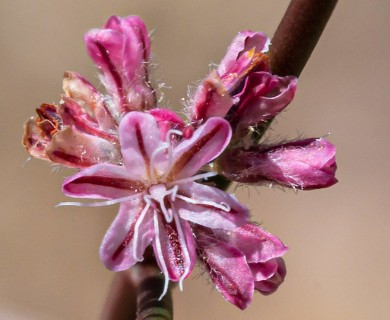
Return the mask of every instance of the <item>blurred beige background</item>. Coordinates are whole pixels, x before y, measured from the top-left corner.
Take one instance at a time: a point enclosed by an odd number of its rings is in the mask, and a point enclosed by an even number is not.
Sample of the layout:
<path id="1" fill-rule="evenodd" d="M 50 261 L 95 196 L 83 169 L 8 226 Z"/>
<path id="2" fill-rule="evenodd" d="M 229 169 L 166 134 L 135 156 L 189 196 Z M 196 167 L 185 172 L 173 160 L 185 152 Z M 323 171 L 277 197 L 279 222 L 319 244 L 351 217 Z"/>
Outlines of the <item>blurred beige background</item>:
<path id="1" fill-rule="evenodd" d="M 0 319 L 98 319 L 113 276 L 99 261 L 98 248 L 103 235 L 116 213 L 116 208 L 54 208 L 55 204 L 66 199 L 60 192 L 61 181 L 70 171 L 53 169 L 48 164 L 35 160 L 27 161 L 28 155 L 20 144 L 23 123 L 42 102 L 57 102 L 62 91 L 62 75 L 65 70 L 78 71 L 97 84 L 96 70 L 86 54 L 82 40 L 83 35 L 89 28 L 98 27 L 111 15 L 141 15 L 150 30 L 155 29 L 153 40 L 154 60 L 160 64 L 154 76 L 173 88 L 165 90 L 165 106 L 180 107 L 180 99 L 186 96 L 187 86 L 207 75 L 210 62 L 218 63 L 234 35 L 244 29 L 262 30 L 272 35 L 289 1 L 285 0 L 212 1 L 102 0 L 66 1 L 50 0 L 0 0 L 0 70 L 1 116 L 0 137 L 2 157 L 0 236 Z M 251 207 L 255 219 L 262 222 L 267 229 L 280 237 L 291 248 L 286 257 L 288 272 L 285 284 L 274 295 L 266 297 L 256 294 L 252 305 L 244 312 L 225 302 L 217 291 L 197 271 L 184 284 L 184 292 L 174 291 L 176 319 L 372 319 L 390 319 L 390 277 L 387 273 L 390 264 L 389 139 L 390 96 L 388 87 L 390 50 L 389 33 L 390 2 L 386 0 L 367 1 L 345 0 L 340 2 L 300 80 L 296 99 L 273 127 L 275 135 L 286 137 L 330 135 L 329 139 L 337 145 L 338 178 L 341 182 L 331 189 L 296 193 L 264 188 L 238 189 L 237 196 Z"/>

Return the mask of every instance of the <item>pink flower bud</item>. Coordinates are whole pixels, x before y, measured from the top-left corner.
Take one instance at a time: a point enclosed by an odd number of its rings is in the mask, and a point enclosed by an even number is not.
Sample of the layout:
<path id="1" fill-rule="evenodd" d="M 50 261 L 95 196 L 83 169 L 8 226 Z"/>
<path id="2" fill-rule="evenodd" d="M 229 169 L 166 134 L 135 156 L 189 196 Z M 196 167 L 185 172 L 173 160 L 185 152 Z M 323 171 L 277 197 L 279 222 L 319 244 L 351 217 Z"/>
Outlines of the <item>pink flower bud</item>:
<path id="1" fill-rule="evenodd" d="M 221 170 L 225 176 L 234 181 L 246 183 L 275 183 L 285 187 L 289 187 L 301 189 L 315 189 L 328 187 L 336 183 L 335 173 L 336 169 L 335 154 L 335 146 L 323 138 L 311 138 L 273 146 L 267 147 L 261 145 L 252 147 L 247 150 L 244 148 L 235 148 L 225 153 L 220 160 L 219 164 Z"/>
<path id="2" fill-rule="evenodd" d="M 246 79 L 245 84 L 241 92 L 234 96 L 237 101 L 235 105 L 235 111 L 231 113 L 229 120 L 236 130 L 238 135 L 244 134 L 249 127 L 260 123 L 273 117 L 283 110 L 292 100 L 295 94 L 297 79 L 291 76 L 285 77 L 280 77 L 267 72 L 256 72 L 249 75 Z"/>
<path id="3" fill-rule="evenodd" d="M 155 106 L 155 97 L 154 92 L 149 84 L 148 77 L 147 68 L 150 56 L 150 40 L 145 25 L 139 17 L 133 16 L 122 18 L 113 15 L 102 28 L 89 31 L 85 36 L 85 41 L 88 52 L 103 74 L 102 79 L 109 93 L 113 98 L 113 108 L 121 115 L 126 112 L 130 111 L 147 109 Z"/>

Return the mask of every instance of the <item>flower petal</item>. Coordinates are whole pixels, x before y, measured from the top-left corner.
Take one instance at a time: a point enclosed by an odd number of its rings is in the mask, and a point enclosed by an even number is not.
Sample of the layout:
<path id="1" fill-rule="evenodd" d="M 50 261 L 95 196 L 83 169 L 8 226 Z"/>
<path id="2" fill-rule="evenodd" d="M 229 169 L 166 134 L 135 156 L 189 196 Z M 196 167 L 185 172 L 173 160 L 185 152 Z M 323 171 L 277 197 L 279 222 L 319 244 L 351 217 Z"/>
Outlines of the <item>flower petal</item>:
<path id="1" fill-rule="evenodd" d="M 271 294 L 277 290 L 277 289 L 284 280 L 286 275 L 286 268 L 284 260 L 281 258 L 277 258 L 279 259 L 275 259 L 278 265 L 278 267 L 276 271 L 272 277 L 266 280 L 262 281 L 256 281 L 255 284 L 255 289 L 264 295 L 268 295 Z"/>
<path id="2" fill-rule="evenodd" d="M 145 249 L 151 242 L 154 237 L 152 213 L 149 209 L 141 196 L 140 197 L 126 202 L 121 203 L 119 213 L 105 235 L 100 248 L 100 257 L 105 266 L 110 270 L 115 271 L 121 271 L 129 268 L 142 259 Z"/>
<path id="3" fill-rule="evenodd" d="M 234 38 L 232 43 L 229 47 L 226 54 L 218 68 L 218 73 L 221 77 L 222 81 L 229 92 L 233 94 L 248 74 L 255 71 L 265 71 L 270 72 L 268 56 L 262 52 L 268 51 L 269 38 L 263 33 L 247 30 L 241 32 Z"/>
<path id="4" fill-rule="evenodd" d="M 178 196 L 185 196 L 187 200 L 179 198 L 175 200 L 175 205 L 181 218 L 210 228 L 229 229 L 233 229 L 246 223 L 249 215 L 249 212 L 247 208 L 239 203 L 236 198 L 232 195 L 216 188 L 197 183 L 179 184 Z"/>
<path id="5" fill-rule="evenodd" d="M 276 272 L 278 268 L 278 264 L 277 259 L 272 259 L 268 261 L 263 263 L 249 263 L 249 266 L 251 270 L 254 277 L 255 282 L 257 281 L 261 281 L 266 280 L 272 277 Z"/>
<path id="6" fill-rule="evenodd" d="M 114 143 L 118 143 L 118 138 L 114 135 L 100 129 L 97 121 L 93 118 L 86 112 L 83 109 L 76 101 L 71 98 L 64 96 L 60 105 L 58 108 L 58 114 L 60 115 L 64 125 L 71 125 L 78 129 L 79 131 L 87 133 L 93 136 L 96 136 L 105 139 Z"/>
<path id="7" fill-rule="evenodd" d="M 297 79 L 291 76 L 285 77 L 279 77 L 266 72 L 256 72 L 249 75 L 245 81 L 245 85 L 241 92 L 234 97 L 239 99 L 238 107 L 232 119 L 228 119 L 232 122 L 234 128 L 245 129 L 252 125 L 254 125 L 273 117 L 283 110 L 292 100 L 295 94 L 296 89 Z"/>
<path id="8" fill-rule="evenodd" d="M 168 179 L 173 180 L 192 176 L 204 165 L 211 161 L 223 152 L 230 141 L 231 137 L 231 129 L 229 123 L 223 119 L 217 117 L 208 119 L 206 123 L 200 127 L 195 131 L 190 139 L 181 140 L 183 141 L 173 150 L 173 165 L 169 175 Z"/>
<path id="9" fill-rule="evenodd" d="M 210 275 L 212 280 L 225 299 L 239 308 L 244 309 L 249 305 L 252 300 L 254 287 L 254 280 L 250 269 L 246 261 L 244 254 L 234 247 L 220 241 L 207 239 L 204 239 L 204 244 L 202 240 L 197 243 L 200 248 L 200 257 Z"/>
<path id="10" fill-rule="evenodd" d="M 87 168 L 72 176 L 66 179 L 63 184 L 63 191 L 65 195 L 73 197 L 83 198 L 106 199 L 115 199 L 124 197 L 144 191 L 145 187 L 141 182 L 132 180 L 124 167 L 110 164 L 98 164 L 91 167 Z"/>
<path id="11" fill-rule="evenodd" d="M 166 139 L 166 135 L 168 131 L 174 129 L 182 131 L 184 129 L 185 125 L 184 121 L 175 113 L 172 111 L 168 109 L 154 108 L 149 111 L 149 112 L 156 120 L 158 124 L 158 126 L 160 130 L 160 137 L 161 141 L 165 141 Z"/>
<path id="12" fill-rule="evenodd" d="M 66 128 L 56 133 L 53 137 L 46 151 L 48 156 L 52 162 L 62 164 L 66 166 L 78 168 L 87 167 L 101 162 L 114 163 L 118 163 L 121 159 L 121 155 L 116 145 L 104 139 L 83 133 L 71 127 L 66 127 Z"/>
<path id="13" fill-rule="evenodd" d="M 154 252 L 159 266 L 163 273 L 173 281 L 180 281 L 189 276 L 196 262 L 195 242 L 192 234 L 192 230 L 188 222 L 181 219 L 175 214 L 172 222 L 168 223 L 165 221 L 161 212 L 156 212 L 154 218 L 155 222 L 154 226 L 155 230 L 155 240 L 153 243 Z"/>
<path id="14" fill-rule="evenodd" d="M 268 260 L 282 256 L 287 250 L 287 248 L 278 238 L 267 232 L 258 226 L 249 223 L 236 229 L 231 233 L 218 235 L 221 237 L 231 245 L 236 247 L 244 253 L 249 263 L 267 262 Z"/>
<path id="15" fill-rule="evenodd" d="M 98 122 L 100 129 L 107 132 L 111 132 L 116 130 L 116 124 L 113 116 L 109 110 L 108 110 L 104 101 L 104 96 L 87 80 L 79 74 L 75 72 L 65 72 L 63 83 L 63 88 L 66 96 L 72 99 L 86 112 Z"/>
<path id="16" fill-rule="evenodd" d="M 22 140 L 23 144 L 27 150 L 32 156 L 42 160 L 49 160 L 46 154 L 46 148 L 49 142 L 42 137 L 41 132 L 34 119 L 29 119 L 24 126 L 24 134 Z"/>
<path id="17" fill-rule="evenodd" d="M 151 181 L 156 173 L 151 171 L 162 169 L 164 167 L 166 158 L 165 154 L 162 150 L 158 151 L 158 148 L 162 146 L 162 142 L 160 139 L 160 131 L 154 117 L 150 114 L 138 112 L 131 112 L 124 117 L 120 124 L 119 131 L 120 142 L 125 165 L 129 175 L 135 180 L 146 181 Z"/>
<path id="18" fill-rule="evenodd" d="M 199 87 L 195 94 L 191 107 L 192 113 L 191 117 L 193 121 L 199 121 L 205 120 L 211 117 L 225 117 L 229 110 L 233 104 L 233 100 L 230 96 L 216 71 L 213 71 L 203 82 Z"/>

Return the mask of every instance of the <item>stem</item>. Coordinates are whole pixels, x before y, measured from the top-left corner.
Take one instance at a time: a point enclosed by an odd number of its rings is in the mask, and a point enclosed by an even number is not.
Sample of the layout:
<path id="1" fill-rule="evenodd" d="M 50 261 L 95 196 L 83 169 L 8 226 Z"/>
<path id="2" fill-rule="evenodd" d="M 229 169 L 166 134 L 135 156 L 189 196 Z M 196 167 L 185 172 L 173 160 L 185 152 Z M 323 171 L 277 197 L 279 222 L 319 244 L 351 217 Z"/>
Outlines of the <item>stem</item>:
<path id="1" fill-rule="evenodd" d="M 155 259 L 151 256 L 150 252 L 146 252 L 144 262 L 138 263 L 127 271 L 119 272 L 116 274 L 108 297 L 102 315 L 101 320 L 169 320 L 173 319 L 173 307 L 170 287 L 165 295 L 160 301 L 158 299 L 163 291 L 164 283 L 164 279 L 159 268 L 156 264 Z"/>
<path id="2" fill-rule="evenodd" d="M 161 300 L 158 300 L 164 288 L 164 279 L 158 266 L 154 265 L 150 265 L 144 266 L 141 264 L 133 267 L 132 274 L 133 280 L 137 285 L 136 296 L 137 294 L 137 320 L 171 320 L 173 317 L 173 308 L 171 290 L 169 290 Z"/>
<path id="3" fill-rule="evenodd" d="M 289 5 L 272 39 L 272 44 L 270 48 L 270 61 L 272 73 L 280 76 L 293 75 L 299 77 L 311 55 L 331 15 L 336 5 L 337 0 L 292 0 Z"/>

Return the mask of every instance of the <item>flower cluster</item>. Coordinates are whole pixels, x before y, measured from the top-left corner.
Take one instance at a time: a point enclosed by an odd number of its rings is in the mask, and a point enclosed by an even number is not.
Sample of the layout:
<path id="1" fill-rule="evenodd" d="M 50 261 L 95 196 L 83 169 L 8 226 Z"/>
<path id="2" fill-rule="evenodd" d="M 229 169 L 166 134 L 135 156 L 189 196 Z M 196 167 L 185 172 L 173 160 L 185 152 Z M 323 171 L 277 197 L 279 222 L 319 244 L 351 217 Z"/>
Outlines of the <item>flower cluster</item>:
<path id="1" fill-rule="evenodd" d="M 189 104 L 189 119 L 187 123 L 172 111 L 158 107 L 155 92 L 149 80 L 148 69 L 150 62 L 150 39 L 145 26 L 139 18 L 134 16 L 123 18 L 112 16 L 102 28 L 88 32 L 85 37 L 88 53 L 101 71 L 101 80 L 107 90 L 103 94 L 76 72 L 66 72 L 63 83 L 64 93 L 59 104 L 42 104 L 37 110 L 37 116 L 26 121 L 23 142 L 31 156 L 80 170 L 63 182 L 63 192 L 69 197 L 99 199 L 90 203 L 64 202 L 59 205 L 91 206 L 120 205 L 118 214 L 104 237 L 100 250 L 101 260 L 108 269 L 115 271 L 125 270 L 142 260 L 147 247 L 151 246 L 156 260 L 166 280 L 162 297 L 166 292 L 169 281 L 182 283 L 191 273 L 197 261 L 201 264 L 225 299 L 242 309 L 248 306 L 255 290 L 263 294 L 271 294 L 283 282 L 286 272 L 283 256 L 287 249 L 280 240 L 249 220 L 249 210 L 232 195 L 213 186 L 209 179 L 220 173 L 233 182 L 254 183 L 273 180 L 281 185 L 310 189 L 329 186 L 336 182 L 335 173 L 334 147 L 323 139 L 310 139 L 273 146 L 264 146 L 259 139 L 271 119 L 288 105 L 294 96 L 297 80 L 293 77 L 279 77 L 271 73 L 267 52 L 269 40 L 264 34 L 250 31 L 241 32 L 233 41 L 221 63 L 199 86 Z"/>

